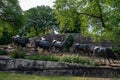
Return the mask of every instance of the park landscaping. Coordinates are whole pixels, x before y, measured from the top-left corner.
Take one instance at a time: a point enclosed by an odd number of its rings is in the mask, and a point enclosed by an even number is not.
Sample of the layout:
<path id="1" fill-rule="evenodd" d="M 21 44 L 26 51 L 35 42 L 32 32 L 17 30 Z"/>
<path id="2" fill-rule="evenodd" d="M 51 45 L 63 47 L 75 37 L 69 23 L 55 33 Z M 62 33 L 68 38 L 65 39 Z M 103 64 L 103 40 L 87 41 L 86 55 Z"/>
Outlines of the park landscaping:
<path id="1" fill-rule="evenodd" d="M 43 53 L 43 54 L 36 53 L 32 54 L 34 55 L 26 56 L 26 54 L 25 50 L 15 49 L 17 50 L 12 51 L 14 52 L 8 53 L 6 51 L 0 50 L 0 55 L 2 55 L 11 56 L 9 57 L 15 59 L 13 58 L 18 59 L 19 58 L 33 60 L 47 61 L 62 62 L 76 63 L 88 66 L 97 66 L 98 65 L 95 61 L 88 57 L 77 55 L 71 54 L 72 55 L 68 54 L 60 53 L 63 55 L 57 55 L 59 54 L 54 55 L 56 54 L 50 54 L 52 55 L 48 54 Z"/>
<path id="2" fill-rule="evenodd" d="M 0 71 L 6 71 L 10 72 L 12 71 L 16 73 L 29 74 L 49 75 L 52 76 L 78 76 L 91 77 L 89 76 L 96 77 L 110 77 L 110 78 L 114 77 L 119 77 L 119 67 L 116 67 L 116 68 L 108 66 L 108 67 L 103 66 L 103 67 L 95 61 L 89 57 L 85 56 L 78 55 L 74 55 L 69 53 L 64 53 L 63 55 L 53 54 L 39 53 L 35 53 L 32 55 L 26 55 L 26 51 L 18 49 L 19 50 L 14 50 L 14 51 L 8 54 L 8 52 L 6 55 L 2 55 L 6 52 L 1 51 L 0 62 Z M 103 73 L 105 74 L 102 74 Z"/>
<path id="3" fill-rule="evenodd" d="M 43 5 L 31 8 L 25 11 L 20 6 L 19 0 L 0 0 L 0 71 L 9 71 L 5 72 L 0 72 L 0 80 L 56 80 L 54 79 L 61 80 L 68 80 L 66 79 L 75 80 L 90 80 L 95 78 L 89 78 L 89 77 L 93 76 L 102 77 L 107 77 L 111 78 L 120 76 L 120 40 L 120 12 L 119 7 L 120 9 L 119 0 L 62 0 L 55 0 L 52 8 L 49 6 Z M 8 73 L 8 72 L 13 72 L 20 72 L 24 74 L 20 74 Z M 76 77 L 71 76 L 83 76 L 88 78 Z M 34 74 L 46 75 L 48 76 L 39 76 Z M 39 51 L 40 47 L 44 51 Z M 32 75 L 22 75 L 27 73 Z M 49 53 L 45 53 L 46 50 Z M 97 59 L 93 59 L 93 57 L 96 58 Z"/>

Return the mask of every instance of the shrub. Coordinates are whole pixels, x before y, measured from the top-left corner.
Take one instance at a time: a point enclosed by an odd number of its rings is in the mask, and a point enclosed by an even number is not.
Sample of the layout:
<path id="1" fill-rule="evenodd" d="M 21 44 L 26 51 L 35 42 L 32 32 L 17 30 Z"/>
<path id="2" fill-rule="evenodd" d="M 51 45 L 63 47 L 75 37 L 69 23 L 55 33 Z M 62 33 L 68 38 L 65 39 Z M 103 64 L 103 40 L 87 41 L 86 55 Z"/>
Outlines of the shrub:
<path id="1" fill-rule="evenodd" d="M 74 39 L 72 35 L 69 35 L 67 39 L 67 44 L 66 42 L 65 47 L 66 51 L 70 51 L 69 50 L 72 45 L 74 41 Z"/>
<path id="2" fill-rule="evenodd" d="M 86 65 L 97 65 L 97 63 L 93 61 L 88 58 L 83 57 L 85 58 L 78 56 L 62 56 L 60 59 L 60 61 L 64 62 L 77 63 L 83 64 Z"/>
<path id="3" fill-rule="evenodd" d="M 6 30 L 5 29 L 2 33 L 2 36 L 0 36 L 0 45 L 3 45 L 8 44 L 12 41 L 11 37 L 12 35 Z"/>
<path id="4" fill-rule="evenodd" d="M 17 49 L 13 51 L 10 55 L 12 58 L 24 58 L 25 56 L 25 51 L 20 49 Z"/>
<path id="5" fill-rule="evenodd" d="M 8 52 L 4 50 L 0 50 L 0 55 L 8 55 Z"/>
<path id="6" fill-rule="evenodd" d="M 113 51 L 118 55 L 120 55 L 120 47 L 118 46 L 114 47 L 113 46 Z"/>
<path id="7" fill-rule="evenodd" d="M 60 59 L 61 62 L 70 62 L 71 64 L 71 58 L 67 56 L 62 56 Z"/>

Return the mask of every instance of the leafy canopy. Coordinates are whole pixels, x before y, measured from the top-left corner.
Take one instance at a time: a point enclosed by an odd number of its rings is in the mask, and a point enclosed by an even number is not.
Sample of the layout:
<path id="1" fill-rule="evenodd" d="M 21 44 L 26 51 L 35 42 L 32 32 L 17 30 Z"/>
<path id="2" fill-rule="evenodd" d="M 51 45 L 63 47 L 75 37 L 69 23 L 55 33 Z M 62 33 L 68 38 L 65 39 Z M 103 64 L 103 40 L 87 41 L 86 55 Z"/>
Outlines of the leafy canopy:
<path id="1" fill-rule="evenodd" d="M 0 29 L 2 32 L 3 28 L 4 27 L 8 29 L 8 30 L 14 33 L 15 33 L 15 30 L 17 32 L 20 27 L 21 29 L 21 27 L 23 23 L 22 19 L 23 19 L 22 9 L 20 8 L 18 0 L 0 0 Z"/>
<path id="2" fill-rule="evenodd" d="M 80 27 L 80 32 L 86 35 L 91 35 L 94 39 L 98 40 L 102 38 L 108 39 L 111 40 L 115 39 L 115 36 L 119 34 L 114 35 L 116 30 L 119 32 L 120 32 L 118 28 L 119 26 L 120 28 L 120 4 L 119 6 L 120 0 L 56 0 L 55 3 L 54 8 L 55 18 L 56 18 L 58 23 L 60 23 L 60 29 L 66 29 L 71 30 L 75 29 L 75 21 L 79 22 L 78 27 Z"/>
<path id="3" fill-rule="evenodd" d="M 80 27 L 81 23 L 79 15 L 76 14 L 78 13 L 72 13 L 76 11 L 76 6 L 77 8 L 76 1 L 74 0 L 56 0 L 55 3 L 54 7 L 54 11 L 53 11 L 55 15 L 55 17 L 57 20 L 57 21 L 60 25 L 60 30 L 63 32 L 80 32 Z"/>
<path id="4" fill-rule="evenodd" d="M 55 24 L 54 15 L 53 17 L 52 9 L 48 6 L 39 6 L 32 8 L 28 10 L 25 12 L 26 22 L 25 27 L 26 25 L 26 31 L 27 29 L 30 33 L 32 31 L 29 29 L 34 29 L 36 35 L 39 35 L 39 33 L 44 33 L 46 29 L 46 28 L 50 27 Z"/>

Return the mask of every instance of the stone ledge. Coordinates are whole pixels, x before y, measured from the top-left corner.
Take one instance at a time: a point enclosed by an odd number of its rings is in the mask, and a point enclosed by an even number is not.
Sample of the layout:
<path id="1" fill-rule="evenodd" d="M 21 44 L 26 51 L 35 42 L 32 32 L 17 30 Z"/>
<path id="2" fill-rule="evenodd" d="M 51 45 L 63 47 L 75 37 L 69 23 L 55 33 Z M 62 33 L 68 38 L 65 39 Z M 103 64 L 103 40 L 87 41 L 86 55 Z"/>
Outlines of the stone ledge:
<path id="1" fill-rule="evenodd" d="M 70 76 L 79 76 L 94 77 L 111 77 L 109 78 L 116 77 L 120 77 L 120 67 L 103 67 L 95 66 L 89 67 L 91 66 L 86 66 L 79 64 L 66 63 L 60 62 L 44 61 L 33 60 L 19 59 L 2 59 L 4 58 L 0 59 L 0 71 L 6 71 L 15 72 L 29 74 L 33 74 L 48 75 L 55 75 Z"/>

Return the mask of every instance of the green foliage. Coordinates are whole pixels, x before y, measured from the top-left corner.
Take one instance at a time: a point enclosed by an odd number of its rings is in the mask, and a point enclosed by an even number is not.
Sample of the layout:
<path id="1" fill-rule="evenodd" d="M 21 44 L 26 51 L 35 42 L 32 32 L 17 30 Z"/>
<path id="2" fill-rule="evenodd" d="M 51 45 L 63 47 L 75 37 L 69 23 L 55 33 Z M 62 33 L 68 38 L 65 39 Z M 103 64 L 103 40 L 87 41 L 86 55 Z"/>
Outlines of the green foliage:
<path id="1" fill-rule="evenodd" d="M 103 38 L 107 40 L 111 40 L 115 39 L 114 34 L 115 33 L 114 28 L 116 28 L 120 27 L 120 6 L 119 4 L 120 0 L 88 0 L 56 0 L 55 3 L 54 8 L 55 18 L 56 18 L 58 23 L 60 23 L 60 29 L 66 30 L 65 29 L 69 30 L 73 30 L 75 28 L 75 24 L 76 20 L 79 28 L 80 25 L 80 29 L 81 33 L 88 36 L 92 36 L 95 41 L 100 41 L 102 37 Z M 116 30 L 120 32 L 120 31 L 116 29 Z M 118 34 L 117 36 L 119 36 Z"/>
<path id="2" fill-rule="evenodd" d="M 113 47 L 112 45 L 114 52 L 115 50 L 115 54 L 116 52 L 119 56 L 120 54 L 120 26 L 119 28 L 115 28 L 114 31 L 114 36 L 113 36 L 115 40 L 113 42 Z"/>
<path id="3" fill-rule="evenodd" d="M 22 10 L 19 5 L 18 0 L 0 0 L 0 25 L 2 21 L 3 22 L 5 23 L 1 26 L 0 27 L 3 27 L 1 28 L 5 27 L 6 24 L 10 24 L 10 26 L 8 26 L 12 29 L 9 29 L 13 31 L 11 32 L 15 34 L 16 32 L 17 34 L 17 32 L 23 23 L 23 17 Z"/>
<path id="4" fill-rule="evenodd" d="M 113 50 L 115 53 L 116 54 L 120 56 L 120 43 L 119 45 L 115 45 L 113 46 Z"/>
<path id="5" fill-rule="evenodd" d="M 113 43 L 113 47 L 114 51 L 120 54 L 120 4 L 119 6 L 120 0 L 87 0 L 56 0 L 55 2 L 54 9 L 55 17 L 60 24 L 60 28 L 70 30 L 75 28 L 74 23 L 77 18 L 77 23 L 80 22 L 78 25 L 80 26 L 81 33 L 85 35 L 86 36 L 91 36 L 94 40 L 94 41 L 98 42 L 103 39 L 114 42 Z"/>
<path id="6" fill-rule="evenodd" d="M 52 11 L 52 9 L 48 6 L 39 6 L 32 8 L 26 11 L 25 11 L 24 15 L 25 13 L 25 30 L 24 28 L 25 31 L 30 33 L 33 32 L 34 29 L 34 34 L 37 35 L 41 34 L 45 34 L 46 29 L 49 28 L 53 28 L 53 25 L 57 24 L 55 22 L 55 21 Z"/>
<path id="7" fill-rule="evenodd" d="M 56 0 L 55 3 L 53 13 L 54 11 L 55 17 L 56 18 L 58 23 L 59 23 L 60 27 L 60 30 L 63 32 L 67 32 L 72 33 L 70 32 L 76 33 L 80 32 L 81 22 L 79 18 L 79 15 L 75 12 L 77 8 L 77 5 L 75 4 L 77 0 Z"/>
<path id="8" fill-rule="evenodd" d="M 49 61 L 58 61 L 63 62 L 76 63 L 80 63 L 80 64 L 93 66 L 97 65 L 97 63 L 88 58 L 83 58 L 79 56 L 72 56 L 74 55 L 70 56 L 66 56 L 64 55 L 60 57 L 55 56 L 51 55 L 40 55 L 36 54 L 31 56 L 26 56 L 25 59 L 36 60 Z"/>
<path id="9" fill-rule="evenodd" d="M 0 36 L 0 45 L 10 44 L 12 40 L 11 37 L 12 36 L 11 33 L 6 30 L 5 29 L 2 33 L 2 36 Z"/>
<path id="10" fill-rule="evenodd" d="M 10 54 L 11 57 L 14 58 L 24 58 L 25 56 L 26 51 L 25 53 L 25 51 L 20 49 L 17 49 L 15 50 L 11 53 Z"/>
<path id="11" fill-rule="evenodd" d="M 1 50 L 0 48 L 0 55 L 8 55 L 8 52 L 4 50 Z"/>
<path id="12" fill-rule="evenodd" d="M 66 51 L 70 51 L 69 50 L 72 45 L 74 41 L 74 39 L 72 35 L 69 35 L 67 39 L 67 44 L 66 42 L 65 47 Z"/>
<path id="13" fill-rule="evenodd" d="M 60 59 L 60 61 L 64 62 L 75 63 L 79 63 L 85 65 L 89 65 L 93 66 L 97 65 L 97 63 L 93 61 L 88 58 L 83 58 L 79 56 L 62 56 Z"/>
<path id="14" fill-rule="evenodd" d="M 31 56 L 27 56 L 24 58 L 32 60 L 36 60 L 49 61 L 58 61 L 59 59 L 60 58 L 50 55 L 40 55 L 36 54 Z"/>
<path id="15" fill-rule="evenodd" d="M 0 80 L 100 80 L 103 78 L 98 79 L 100 78 L 88 78 L 90 77 L 86 78 L 84 77 L 80 77 L 76 76 L 78 77 L 74 76 L 48 76 L 34 75 L 35 74 L 31 75 L 20 74 L 5 72 L 0 72 Z M 114 78 L 116 79 L 112 78 L 114 80 L 119 80 L 119 78 Z"/>
<path id="16" fill-rule="evenodd" d="M 77 56 L 62 56 L 60 59 L 61 62 L 65 62 L 74 63 L 79 63 L 79 57 Z"/>

